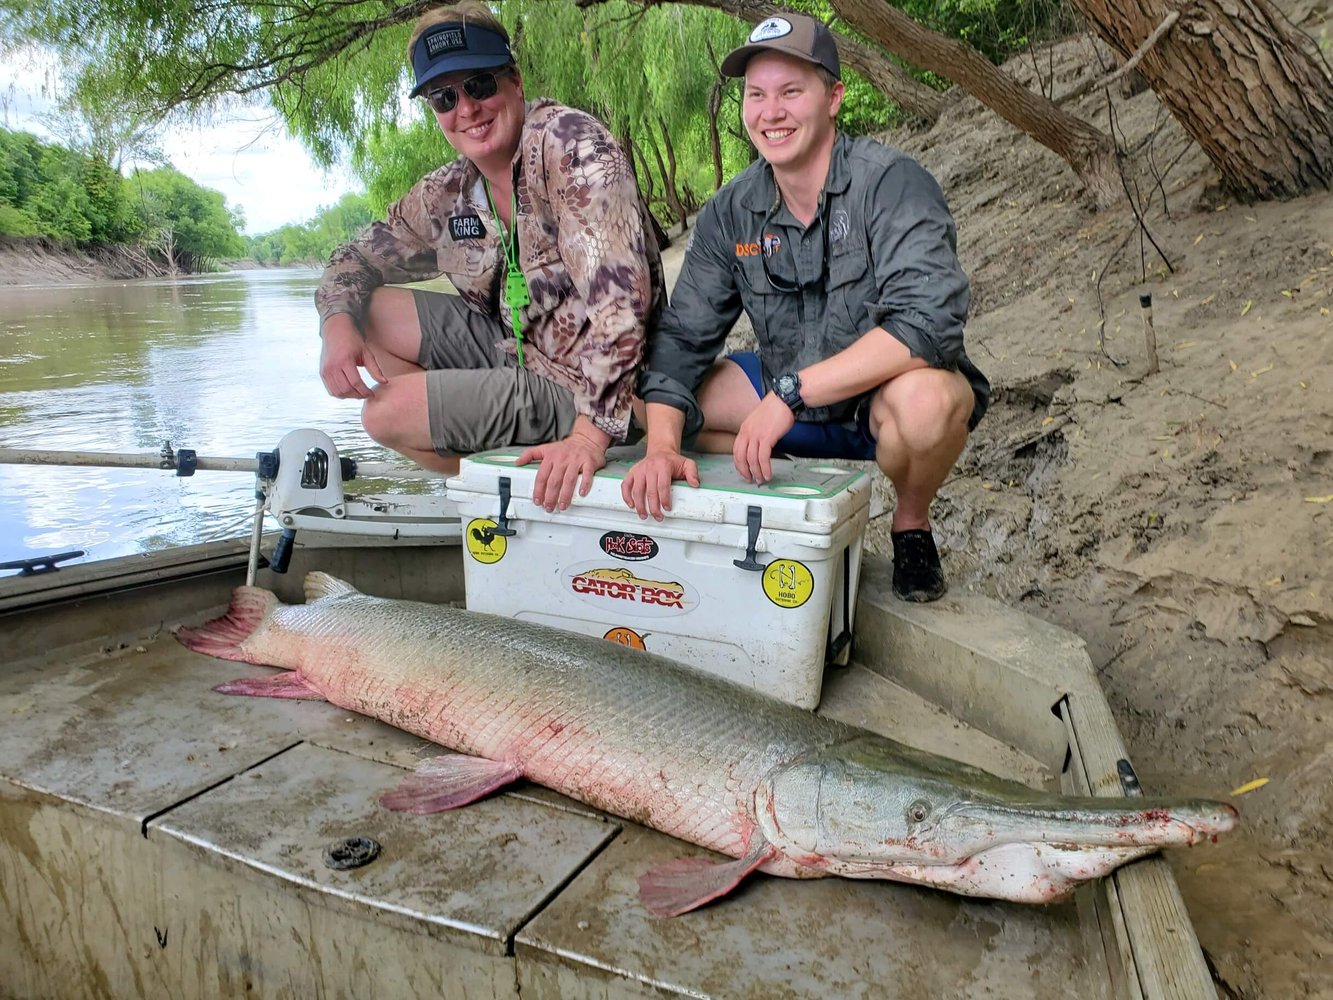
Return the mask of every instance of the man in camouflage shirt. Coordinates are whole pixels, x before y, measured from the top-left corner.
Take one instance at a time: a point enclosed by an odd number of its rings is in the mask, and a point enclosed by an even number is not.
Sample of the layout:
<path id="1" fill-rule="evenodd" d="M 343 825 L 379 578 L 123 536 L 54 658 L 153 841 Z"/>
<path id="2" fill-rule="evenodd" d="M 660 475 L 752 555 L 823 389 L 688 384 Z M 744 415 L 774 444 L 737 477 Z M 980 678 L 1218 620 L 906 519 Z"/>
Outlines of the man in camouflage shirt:
<path id="1" fill-rule="evenodd" d="M 827 28 L 807 16 L 783 13 L 765 20 L 720 66 L 724 75 L 744 77 L 743 115 L 748 134 L 762 158 L 723 187 L 700 212 L 668 310 L 658 327 L 640 391 L 647 410 L 647 453 L 622 482 L 622 496 L 643 518 L 669 509 L 673 480 L 699 485 L 697 464 L 681 453 L 682 439 L 695 434 L 700 451 L 731 451 L 738 471 L 750 482 L 771 479 L 771 454 L 874 460 L 896 488 L 892 527 L 895 594 L 907 601 L 932 601 L 943 595 L 947 587 L 929 524 L 929 506 L 989 402 L 989 384 L 964 351 L 963 335 L 969 300 L 968 281 L 956 257 L 954 224 L 939 186 L 924 169 L 896 149 L 839 134 L 834 121 L 844 93 L 836 44 Z M 758 350 L 716 361 L 729 328 L 744 310 L 758 339 Z"/>
<path id="2" fill-rule="evenodd" d="M 321 375 L 331 396 L 364 399 L 363 423 L 371 437 L 434 470 L 456 473 L 459 455 L 512 444 L 529 445 L 518 462 L 540 461 L 532 499 L 549 510 L 568 506 L 576 485 L 585 496 L 609 446 L 628 437 L 633 394 L 649 328 L 666 301 L 657 245 L 628 160 L 601 122 L 583 112 L 541 98 L 526 104 L 505 29 L 483 5 L 467 2 L 429 12 L 418 21 L 408 48 L 417 81 L 411 96 L 424 95 L 459 159 L 423 178 L 377 222 L 334 252 L 316 294 L 322 334 Z M 459 294 L 386 287 L 387 283 L 417 282 L 444 274 Z M 379 384 L 369 389 L 358 371 L 363 366 Z"/>

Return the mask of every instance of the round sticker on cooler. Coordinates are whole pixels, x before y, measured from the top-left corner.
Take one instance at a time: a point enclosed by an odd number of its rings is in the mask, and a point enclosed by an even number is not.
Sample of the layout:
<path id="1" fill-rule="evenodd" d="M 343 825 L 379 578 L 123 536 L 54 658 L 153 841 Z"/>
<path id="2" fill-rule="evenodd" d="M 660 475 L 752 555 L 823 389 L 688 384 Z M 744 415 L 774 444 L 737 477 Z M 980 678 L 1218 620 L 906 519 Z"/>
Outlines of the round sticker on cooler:
<path id="1" fill-rule="evenodd" d="M 645 651 L 646 647 L 643 637 L 635 631 L 627 627 L 615 627 L 605 633 L 603 638 L 616 643 Z"/>
<path id="2" fill-rule="evenodd" d="M 798 608 L 807 602 L 814 592 L 813 574 L 803 563 L 794 560 L 780 559 L 771 563 L 765 568 L 762 579 L 762 584 L 765 595 L 777 606 L 788 609 Z"/>
<path id="3" fill-rule="evenodd" d="M 504 557 L 507 546 L 507 537 L 494 533 L 498 522 L 485 518 L 477 518 L 470 521 L 465 529 L 464 540 L 468 551 L 472 558 L 484 564 L 495 564 Z"/>

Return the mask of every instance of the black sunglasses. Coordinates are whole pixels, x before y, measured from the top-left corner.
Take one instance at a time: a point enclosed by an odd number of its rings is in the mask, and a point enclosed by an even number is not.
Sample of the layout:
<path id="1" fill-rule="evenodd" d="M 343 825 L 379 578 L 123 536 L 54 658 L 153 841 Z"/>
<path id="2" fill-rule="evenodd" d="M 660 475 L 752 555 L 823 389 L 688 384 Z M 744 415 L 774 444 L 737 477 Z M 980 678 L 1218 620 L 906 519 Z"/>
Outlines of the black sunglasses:
<path id="1" fill-rule="evenodd" d="M 786 294 L 803 293 L 817 289 L 824 285 L 829 265 L 829 236 L 827 220 L 821 216 L 821 231 L 823 246 L 823 259 L 820 272 L 814 278 L 804 282 L 796 282 L 772 273 L 769 267 L 769 258 L 779 248 L 771 245 L 761 234 L 760 244 L 761 248 L 760 258 L 762 270 L 770 286 L 777 291 Z M 777 210 L 776 205 L 764 220 L 760 233 L 767 230 Z M 795 267 L 794 257 L 789 252 L 788 256 Z"/>
<path id="2" fill-rule="evenodd" d="M 485 71 L 474 75 L 462 81 L 460 85 L 463 91 L 473 100 L 482 101 L 494 96 L 498 90 L 498 79 L 504 71 L 497 72 Z M 451 112 L 457 105 L 459 99 L 458 86 L 452 85 L 445 86 L 426 92 L 423 96 L 435 113 L 444 114 Z"/>

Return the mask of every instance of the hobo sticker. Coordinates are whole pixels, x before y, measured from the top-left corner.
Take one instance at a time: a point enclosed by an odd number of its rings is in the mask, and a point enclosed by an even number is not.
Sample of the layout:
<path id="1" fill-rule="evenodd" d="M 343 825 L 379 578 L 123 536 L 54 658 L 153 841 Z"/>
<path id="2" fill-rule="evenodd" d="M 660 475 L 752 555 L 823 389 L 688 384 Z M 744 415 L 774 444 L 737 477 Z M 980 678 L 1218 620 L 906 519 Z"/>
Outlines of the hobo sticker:
<path id="1" fill-rule="evenodd" d="M 465 544 L 470 555 L 477 561 L 484 564 L 494 564 L 504 557 L 507 546 L 506 536 L 496 534 L 497 522 L 487 518 L 476 518 L 469 521 L 465 534 Z"/>
<path id="2" fill-rule="evenodd" d="M 646 646 L 642 636 L 628 627 L 615 627 L 605 633 L 604 639 L 623 645 L 645 651 Z"/>
<path id="3" fill-rule="evenodd" d="M 798 608 L 807 602 L 814 592 L 814 582 L 812 572 L 803 564 L 795 560 L 779 559 L 769 564 L 763 572 L 762 584 L 765 595 L 777 606 L 788 609 Z"/>

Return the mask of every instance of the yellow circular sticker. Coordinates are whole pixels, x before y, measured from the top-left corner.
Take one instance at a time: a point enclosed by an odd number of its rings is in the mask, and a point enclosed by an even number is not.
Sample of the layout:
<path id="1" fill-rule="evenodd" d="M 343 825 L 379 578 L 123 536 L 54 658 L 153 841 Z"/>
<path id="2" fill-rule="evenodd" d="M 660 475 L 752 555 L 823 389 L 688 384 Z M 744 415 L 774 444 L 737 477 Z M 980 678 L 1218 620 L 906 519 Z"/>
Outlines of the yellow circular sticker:
<path id="1" fill-rule="evenodd" d="M 769 564 L 764 571 L 762 581 L 764 593 L 772 602 L 780 607 L 790 609 L 798 608 L 808 601 L 814 590 L 814 582 L 812 572 L 803 564 L 795 560 L 779 559 Z"/>
<path id="2" fill-rule="evenodd" d="M 505 555 L 507 544 L 506 536 L 494 534 L 498 525 L 496 521 L 485 518 L 471 519 L 466 528 L 464 538 L 469 554 L 476 560 L 484 564 L 492 564 L 498 562 Z"/>
<path id="3" fill-rule="evenodd" d="M 641 650 L 646 649 L 643 637 L 633 630 L 627 627 L 615 627 L 605 633 L 604 638 L 613 642 Z"/>

